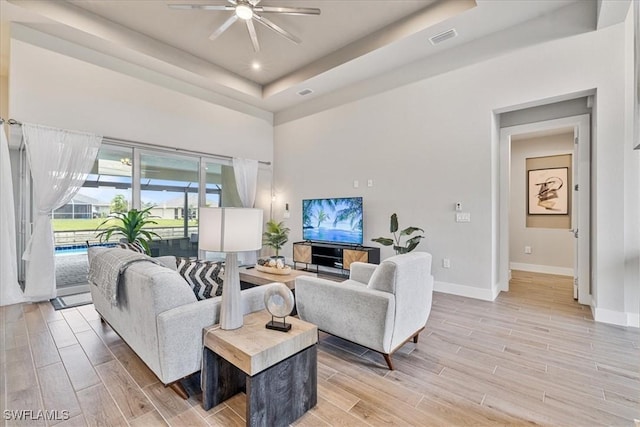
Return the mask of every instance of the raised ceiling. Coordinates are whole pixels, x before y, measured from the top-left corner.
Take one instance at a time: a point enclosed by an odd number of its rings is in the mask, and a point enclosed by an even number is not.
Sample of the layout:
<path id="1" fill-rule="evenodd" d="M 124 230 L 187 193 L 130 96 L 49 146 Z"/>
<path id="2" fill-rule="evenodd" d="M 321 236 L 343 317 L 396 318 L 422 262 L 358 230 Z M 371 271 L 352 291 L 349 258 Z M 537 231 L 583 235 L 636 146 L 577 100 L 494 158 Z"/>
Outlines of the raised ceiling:
<path id="1" fill-rule="evenodd" d="M 167 5 L 176 3 L 225 4 L 223 0 L 124 0 L 114 1 L 92 0 L 47 1 L 43 0 L 0 0 L 4 40 L 8 21 L 20 24 L 12 26 L 12 37 L 34 40 L 32 32 L 49 35 L 90 49 L 226 98 L 272 112 L 286 110 L 401 68 L 445 53 L 483 39 L 492 40 L 487 48 L 467 50 L 463 60 L 480 59 L 514 47 L 516 39 L 519 46 L 595 29 L 596 0 L 301 0 L 262 0 L 261 5 L 321 8 L 320 16 L 267 15 L 274 22 L 303 40 L 297 45 L 261 26 L 256 26 L 261 47 L 259 52 L 254 52 L 246 27 L 238 22 L 214 41 L 208 36 L 229 17 L 232 12 L 170 9 Z M 455 27 L 458 36 L 435 46 L 429 42 L 429 37 Z M 510 35 L 503 41 L 493 35 L 508 31 Z M 314 92 L 304 98 L 297 93 L 308 88 Z M 535 21 L 542 21 L 541 26 L 524 25 Z M 252 67 L 254 61 L 260 64 L 259 71 Z M 460 63 L 461 58 L 456 58 L 450 63 Z"/>

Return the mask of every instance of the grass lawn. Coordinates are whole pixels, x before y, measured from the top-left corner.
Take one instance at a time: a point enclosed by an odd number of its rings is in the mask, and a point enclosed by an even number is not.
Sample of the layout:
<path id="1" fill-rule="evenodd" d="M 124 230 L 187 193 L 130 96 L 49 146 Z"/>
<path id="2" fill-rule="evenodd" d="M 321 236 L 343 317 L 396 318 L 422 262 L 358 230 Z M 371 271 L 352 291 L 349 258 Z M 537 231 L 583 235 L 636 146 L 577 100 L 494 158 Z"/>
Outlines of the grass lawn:
<path id="1" fill-rule="evenodd" d="M 52 222 L 54 231 L 60 232 L 69 231 L 94 231 L 104 220 L 104 218 L 98 218 L 96 219 L 53 219 Z M 151 225 L 147 228 L 167 228 L 172 227 L 174 228 L 183 227 L 184 223 L 182 219 L 163 219 L 155 218 L 156 225 Z M 197 226 L 197 220 L 190 220 L 188 224 L 190 226 Z"/>

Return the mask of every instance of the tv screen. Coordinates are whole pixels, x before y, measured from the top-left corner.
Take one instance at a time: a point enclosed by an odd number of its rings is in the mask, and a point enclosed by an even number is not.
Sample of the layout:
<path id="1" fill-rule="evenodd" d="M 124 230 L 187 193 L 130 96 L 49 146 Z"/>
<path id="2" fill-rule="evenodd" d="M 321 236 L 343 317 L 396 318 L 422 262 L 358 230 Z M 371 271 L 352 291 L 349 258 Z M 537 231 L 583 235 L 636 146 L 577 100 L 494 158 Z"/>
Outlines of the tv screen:
<path id="1" fill-rule="evenodd" d="M 342 243 L 363 245 L 363 210 L 362 197 L 351 197 L 349 198 L 332 198 L 303 200 L 303 239 L 307 240 L 323 242 Z"/>

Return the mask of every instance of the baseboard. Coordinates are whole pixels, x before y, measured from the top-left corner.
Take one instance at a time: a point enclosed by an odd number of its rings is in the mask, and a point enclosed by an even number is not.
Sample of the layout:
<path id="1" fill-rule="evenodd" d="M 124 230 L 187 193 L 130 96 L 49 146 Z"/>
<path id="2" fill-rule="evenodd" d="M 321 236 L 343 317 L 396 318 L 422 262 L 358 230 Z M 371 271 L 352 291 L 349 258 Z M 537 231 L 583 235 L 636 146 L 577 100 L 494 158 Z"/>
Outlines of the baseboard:
<path id="1" fill-rule="evenodd" d="M 496 286 L 494 289 L 485 289 L 464 285 L 455 284 L 446 282 L 436 281 L 434 283 L 434 291 L 466 297 L 488 301 L 494 301 L 500 291 Z"/>
<path id="2" fill-rule="evenodd" d="M 627 325 L 633 327 L 640 328 L 640 314 L 628 313 L 627 314 Z"/>
<path id="3" fill-rule="evenodd" d="M 548 274 L 560 275 L 567 276 L 573 276 L 574 272 L 573 268 L 570 268 L 542 265 L 510 262 L 510 270 L 516 270 L 539 273 Z"/>
<path id="4" fill-rule="evenodd" d="M 633 313 L 628 313 L 598 308 L 597 307 L 593 310 L 594 312 L 594 320 L 597 322 L 606 323 L 620 326 L 631 327 L 640 327 L 640 315 Z"/>

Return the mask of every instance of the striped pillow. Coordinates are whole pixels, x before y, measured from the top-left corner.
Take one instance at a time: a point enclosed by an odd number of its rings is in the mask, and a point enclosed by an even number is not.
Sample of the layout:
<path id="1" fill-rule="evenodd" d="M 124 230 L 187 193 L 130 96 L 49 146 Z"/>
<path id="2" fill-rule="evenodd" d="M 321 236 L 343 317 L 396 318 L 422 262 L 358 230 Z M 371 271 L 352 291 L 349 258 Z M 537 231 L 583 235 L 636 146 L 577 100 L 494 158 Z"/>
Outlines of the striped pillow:
<path id="1" fill-rule="evenodd" d="M 177 270 L 190 286 L 198 300 L 202 300 L 216 296 L 222 295 L 223 281 L 219 276 L 223 272 L 222 262 L 217 262 L 198 260 L 180 257 L 176 257 Z"/>
<path id="2" fill-rule="evenodd" d="M 146 250 L 145 249 L 139 242 L 135 241 L 136 242 L 119 243 L 118 246 L 119 248 L 133 250 L 133 251 L 141 253 L 146 254 Z"/>

